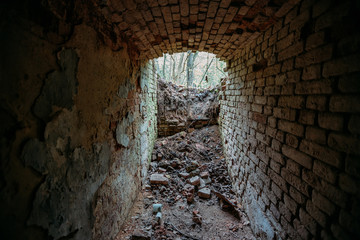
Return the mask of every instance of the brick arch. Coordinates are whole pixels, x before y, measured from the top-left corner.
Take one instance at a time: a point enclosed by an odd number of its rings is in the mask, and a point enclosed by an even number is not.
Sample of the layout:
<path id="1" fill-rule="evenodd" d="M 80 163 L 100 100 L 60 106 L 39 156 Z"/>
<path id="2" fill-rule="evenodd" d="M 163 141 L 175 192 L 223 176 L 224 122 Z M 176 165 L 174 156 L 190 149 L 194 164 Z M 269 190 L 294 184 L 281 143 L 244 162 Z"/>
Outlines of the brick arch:
<path id="1" fill-rule="evenodd" d="M 101 7 L 101 11 L 97 13 L 106 25 L 100 32 L 106 35 L 106 29 L 112 28 L 117 36 L 104 36 L 114 44 L 119 37 L 128 40 L 139 53 L 139 59 L 151 59 L 162 56 L 163 53 L 172 53 L 193 50 L 205 51 L 213 53 L 222 60 L 231 59 L 242 46 L 256 38 L 263 31 L 276 22 L 276 20 L 284 16 L 298 1 L 294 0 L 221 0 L 217 1 L 199 0 L 109 0 Z"/>

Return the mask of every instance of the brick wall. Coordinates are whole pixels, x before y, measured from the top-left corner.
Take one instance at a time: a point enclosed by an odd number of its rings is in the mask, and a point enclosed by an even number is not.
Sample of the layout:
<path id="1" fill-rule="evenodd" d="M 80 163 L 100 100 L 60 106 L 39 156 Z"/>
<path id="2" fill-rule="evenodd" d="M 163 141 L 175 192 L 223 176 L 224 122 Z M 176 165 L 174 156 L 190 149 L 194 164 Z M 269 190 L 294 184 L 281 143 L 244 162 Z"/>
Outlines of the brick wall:
<path id="1" fill-rule="evenodd" d="M 149 164 L 153 148 L 157 135 L 157 84 L 158 74 L 157 74 L 153 60 L 142 63 L 141 72 L 141 79 L 140 83 L 142 91 L 140 98 L 140 109 L 141 117 L 143 120 L 143 124 L 140 129 L 141 137 L 140 149 L 141 153 L 141 168 L 142 166 L 141 174 L 144 182 L 147 175 L 147 171 Z"/>
<path id="2" fill-rule="evenodd" d="M 314 238 L 331 239 L 353 239 L 360 236 L 359 231 L 360 203 L 359 199 L 360 155 L 359 121 L 360 103 L 360 53 L 360 34 L 356 24 L 359 20 L 356 3 L 349 1 L 334 4 L 330 1 L 302 1 L 285 16 L 247 45 L 240 49 L 238 55 L 228 63 L 229 78 L 221 105 L 220 118 L 225 151 L 234 188 L 243 207 L 249 216 L 253 229 L 260 237 L 270 239 L 275 238 L 306 239 Z"/>

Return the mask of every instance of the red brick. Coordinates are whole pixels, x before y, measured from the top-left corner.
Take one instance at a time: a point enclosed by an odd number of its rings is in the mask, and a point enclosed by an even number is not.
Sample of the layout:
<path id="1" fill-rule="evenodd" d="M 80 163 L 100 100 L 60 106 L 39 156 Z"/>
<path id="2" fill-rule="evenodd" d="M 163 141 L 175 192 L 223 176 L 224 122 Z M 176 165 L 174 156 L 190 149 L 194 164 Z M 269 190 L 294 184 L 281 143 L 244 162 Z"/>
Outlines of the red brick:
<path id="1" fill-rule="evenodd" d="M 288 192 L 286 183 L 284 179 L 279 175 L 272 170 L 270 168 L 268 171 L 268 175 L 276 184 L 278 186 L 285 192 Z"/>
<path id="2" fill-rule="evenodd" d="M 294 42 L 294 35 L 295 37 L 294 33 L 291 33 L 281 40 L 279 40 L 276 44 L 276 51 L 279 52 L 286 48 L 287 48 L 293 44 Z"/>
<path id="3" fill-rule="evenodd" d="M 315 143 L 305 140 L 303 140 L 300 144 L 299 150 L 303 152 L 309 154 L 309 155 L 322 161 L 335 167 L 339 167 L 340 165 L 341 159 L 341 155 L 337 152 L 336 152 L 329 148 L 321 146 Z"/>
<path id="4" fill-rule="evenodd" d="M 302 109 L 305 105 L 305 98 L 301 96 L 280 96 L 278 102 L 278 106 L 283 107 L 288 107 L 298 109 Z"/>
<path id="5" fill-rule="evenodd" d="M 180 6 L 180 12 L 181 16 L 185 17 L 189 15 L 189 5 L 188 0 L 179 0 L 180 4 L 179 2 Z"/>
<path id="6" fill-rule="evenodd" d="M 311 65 L 304 68 L 302 74 L 302 80 L 310 80 L 319 79 L 321 76 L 321 65 L 317 64 L 318 65 Z"/>
<path id="7" fill-rule="evenodd" d="M 306 210 L 310 215 L 311 216 L 323 227 L 327 226 L 326 225 L 326 222 L 327 216 L 316 207 L 311 201 L 307 201 L 306 206 Z"/>
<path id="8" fill-rule="evenodd" d="M 269 157 L 282 165 L 284 165 L 284 160 L 282 155 L 278 152 L 277 152 L 273 149 L 269 147 L 266 148 L 266 153 Z"/>
<path id="9" fill-rule="evenodd" d="M 283 145 L 282 149 L 282 153 L 286 156 L 295 161 L 301 165 L 309 169 L 313 168 L 312 167 L 312 160 L 309 156 L 290 147 L 286 145 Z"/>
<path id="10" fill-rule="evenodd" d="M 280 72 L 281 64 L 277 64 L 266 68 L 265 70 L 264 68 L 263 77 L 267 77 L 269 76 L 278 74 Z"/>
<path id="11" fill-rule="evenodd" d="M 267 120 L 267 116 L 263 114 L 259 113 L 255 113 L 257 112 L 253 113 L 252 118 L 254 121 L 259 122 L 265 124 L 266 124 Z"/>
<path id="12" fill-rule="evenodd" d="M 328 62 L 324 64 L 323 71 L 323 76 L 326 77 L 340 75 L 345 73 L 349 73 L 357 71 L 360 71 L 360 55 L 356 54 L 357 55 L 347 56 L 340 59 L 336 59 Z"/>
<path id="13" fill-rule="evenodd" d="M 291 185 L 297 190 L 303 194 L 307 196 L 309 196 L 309 185 L 301 179 L 290 172 L 284 168 L 282 168 L 281 172 L 281 176 Z"/>
<path id="14" fill-rule="evenodd" d="M 341 131 L 343 128 L 344 123 L 343 116 L 339 114 L 329 113 L 320 113 L 318 116 L 318 123 L 321 128 L 323 128 L 337 131 Z"/>
<path id="15" fill-rule="evenodd" d="M 323 211 L 328 215 L 331 216 L 334 214 L 335 210 L 335 205 L 325 197 L 318 192 L 314 190 L 313 189 L 312 196 L 312 200 L 313 204 Z"/>
<path id="16" fill-rule="evenodd" d="M 316 233 L 317 225 L 315 221 L 306 211 L 301 208 L 300 207 L 299 214 L 300 221 L 312 235 L 316 235 Z"/>
<path id="17" fill-rule="evenodd" d="M 294 56 L 296 56 L 303 52 L 303 42 L 298 42 L 278 53 L 278 61 L 282 61 Z"/>
<path id="18" fill-rule="evenodd" d="M 358 95 L 335 95 L 330 98 L 330 100 L 329 107 L 331 112 L 360 112 L 360 96 Z"/>
<path id="19" fill-rule="evenodd" d="M 332 87 L 332 81 L 329 79 L 321 79 L 323 80 L 313 81 L 300 82 L 296 84 L 295 93 L 298 94 L 330 94 L 333 92 Z"/>
<path id="20" fill-rule="evenodd" d="M 306 200 L 305 196 L 296 189 L 294 187 L 290 186 L 290 188 L 289 193 L 292 199 L 294 199 L 297 203 L 301 205 L 301 204 L 305 203 L 305 198 Z"/>
<path id="21" fill-rule="evenodd" d="M 332 53 L 333 49 L 331 44 L 330 46 L 330 44 L 323 47 L 314 49 L 303 54 L 295 58 L 295 67 L 298 68 L 304 67 L 310 65 L 323 62 L 331 59 L 332 57 Z"/>
<path id="22" fill-rule="evenodd" d="M 305 110 L 301 110 L 300 112 L 299 119 L 299 123 L 300 123 L 308 125 L 312 125 L 314 124 L 315 114 L 313 111 Z"/>
<path id="23" fill-rule="evenodd" d="M 335 169 L 332 167 L 320 161 L 316 160 L 314 162 L 313 171 L 315 174 L 329 182 L 335 184 L 337 178 L 337 174 Z"/>
<path id="24" fill-rule="evenodd" d="M 288 108 L 275 108 L 274 107 L 273 112 L 274 117 L 291 121 L 294 121 L 296 116 L 296 110 Z"/>
<path id="25" fill-rule="evenodd" d="M 287 208 L 283 202 L 279 202 L 279 210 L 281 215 L 284 216 L 287 221 L 291 221 L 292 214 L 291 213 L 288 208 Z"/>
<path id="26" fill-rule="evenodd" d="M 290 134 L 286 134 L 286 144 L 294 148 L 297 148 L 298 146 L 299 141 L 298 140 L 296 136 Z"/>
<path id="27" fill-rule="evenodd" d="M 308 51 L 317 47 L 323 44 L 324 44 L 325 40 L 325 32 L 323 31 L 319 32 L 314 33 L 308 37 L 306 41 L 306 45 L 305 49 Z"/>
<path id="28" fill-rule="evenodd" d="M 278 127 L 279 129 L 292 134 L 300 137 L 303 136 L 304 131 L 304 127 L 301 125 L 296 123 L 290 122 L 283 120 L 279 120 L 278 123 Z"/>
<path id="29" fill-rule="evenodd" d="M 301 168 L 300 164 L 299 164 L 294 161 L 290 159 L 289 158 L 286 162 L 286 169 L 290 172 L 296 175 L 296 176 L 300 176 L 301 172 Z"/>
<path id="30" fill-rule="evenodd" d="M 328 145 L 332 148 L 345 153 L 350 154 L 360 155 L 360 140 L 350 135 L 341 134 L 337 133 L 330 133 L 328 139 Z"/>
<path id="31" fill-rule="evenodd" d="M 317 143 L 324 144 L 326 144 L 326 134 L 325 130 L 314 127 L 310 127 L 310 126 L 306 128 L 306 135 L 305 133 L 306 139 L 313 141 Z"/>
<path id="32" fill-rule="evenodd" d="M 327 106 L 326 107 L 327 100 L 326 96 L 308 96 L 307 99 L 306 104 L 306 108 L 314 110 L 325 111 Z"/>
<path id="33" fill-rule="evenodd" d="M 305 11 L 299 15 L 294 19 L 293 20 L 290 24 L 289 31 L 291 32 L 295 30 L 300 29 L 310 18 L 310 14 L 309 10 L 307 10 Z"/>
<path id="34" fill-rule="evenodd" d="M 348 198 L 347 194 L 343 191 L 339 189 L 333 185 L 328 183 L 324 181 L 322 181 L 319 189 L 317 189 L 319 192 L 337 205 L 343 208 L 344 208 L 347 206 Z"/>
<path id="35" fill-rule="evenodd" d="M 310 235 L 308 231 L 305 227 L 298 219 L 294 219 L 293 222 L 294 227 L 297 231 L 300 236 L 300 239 L 309 239 Z"/>

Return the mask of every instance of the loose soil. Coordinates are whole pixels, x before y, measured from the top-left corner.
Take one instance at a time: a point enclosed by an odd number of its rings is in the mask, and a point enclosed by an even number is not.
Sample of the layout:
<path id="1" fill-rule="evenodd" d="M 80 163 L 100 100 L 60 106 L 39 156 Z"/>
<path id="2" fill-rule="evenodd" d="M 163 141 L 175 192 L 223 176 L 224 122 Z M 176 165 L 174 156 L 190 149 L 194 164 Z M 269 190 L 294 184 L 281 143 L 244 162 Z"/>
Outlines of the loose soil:
<path id="1" fill-rule="evenodd" d="M 255 239 L 246 216 L 241 210 L 241 206 L 236 202 L 234 193 L 231 188 L 231 184 L 223 154 L 218 126 L 209 126 L 189 133 L 181 132 L 172 136 L 158 139 L 155 145 L 151 165 L 148 174 L 147 183 L 134 206 L 129 219 L 116 239 L 207 239 L 224 239 L 228 240 L 237 239 Z M 149 179 L 152 174 L 163 174 L 168 184 L 151 184 Z M 152 209 L 155 203 L 162 203 L 162 221 L 157 221 Z M 198 191 L 203 188 L 211 189 L 211 195 L 208 199 L 198 197 Z M 200 183 L 194 186 L 189 183 L 197 177 L 201 179 Z M 195 189 L 191 193 L 191 188 Z"/>

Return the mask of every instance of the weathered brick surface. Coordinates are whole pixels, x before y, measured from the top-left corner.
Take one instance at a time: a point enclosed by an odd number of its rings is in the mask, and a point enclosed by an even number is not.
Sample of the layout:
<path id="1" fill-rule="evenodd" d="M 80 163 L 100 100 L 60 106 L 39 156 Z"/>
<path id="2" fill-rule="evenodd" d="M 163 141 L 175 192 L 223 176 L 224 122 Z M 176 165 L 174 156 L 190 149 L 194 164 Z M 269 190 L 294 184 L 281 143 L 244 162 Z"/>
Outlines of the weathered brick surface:
<path id="1" fill-rule="evenodd" d="M 264 213 L 264 218 L 272 218 L 281 225 L 274 229 L 285 231 L 289 239 L 321 239 L 342 238 L 346 236 L 358 237 L 352 228 L 356 225 L 347 220 L 360 215 L 359 204 L 349 204 L 359 201 L 358 195 L 360 180 L 360 142 L 359 135 L 360 131 L 359 64 L 359 48 L 356 44 L 358 33 L 350 33 L 356 38 L 354 43 L 342 26 L 351 20 L 340 17 L 349 14 L 349 3 L 329 3 L 329 1 L 312 1 L 304 0 L 289 7 L 289 12 L 273 26 L 238 50 L 234 58 L 228 63 L 229 80 L 227 84 L 237 90 L 225 93 L 226 99 L 221 101 L 220 117 L 222 133 L 226 138 L 225 153 L 228 158 L 239 159 L 231 164 L 247 170 L 240 176 L 251 174 L 252 178 L 240 177 L 236 171 L 232 177 L 237 180 L 234 189 L 244 189 L 237 194 L 243 205 L 249 204 L 245 190 L 252 186 L 263 191 L 261 197 L 261 208 Z M 267 187 L 259 186 L 255 176 L 262 179 L 267 178 Z M 260 61 L 267 63 L 260 70 L 258 66 Z M 256 159 L 249 165 L 245 159 L 249 158 Z M 241 88 L 236 88 L 237 84 L 241 84 Z M 242 135 L 241 139 L 235 135 Z"/>

